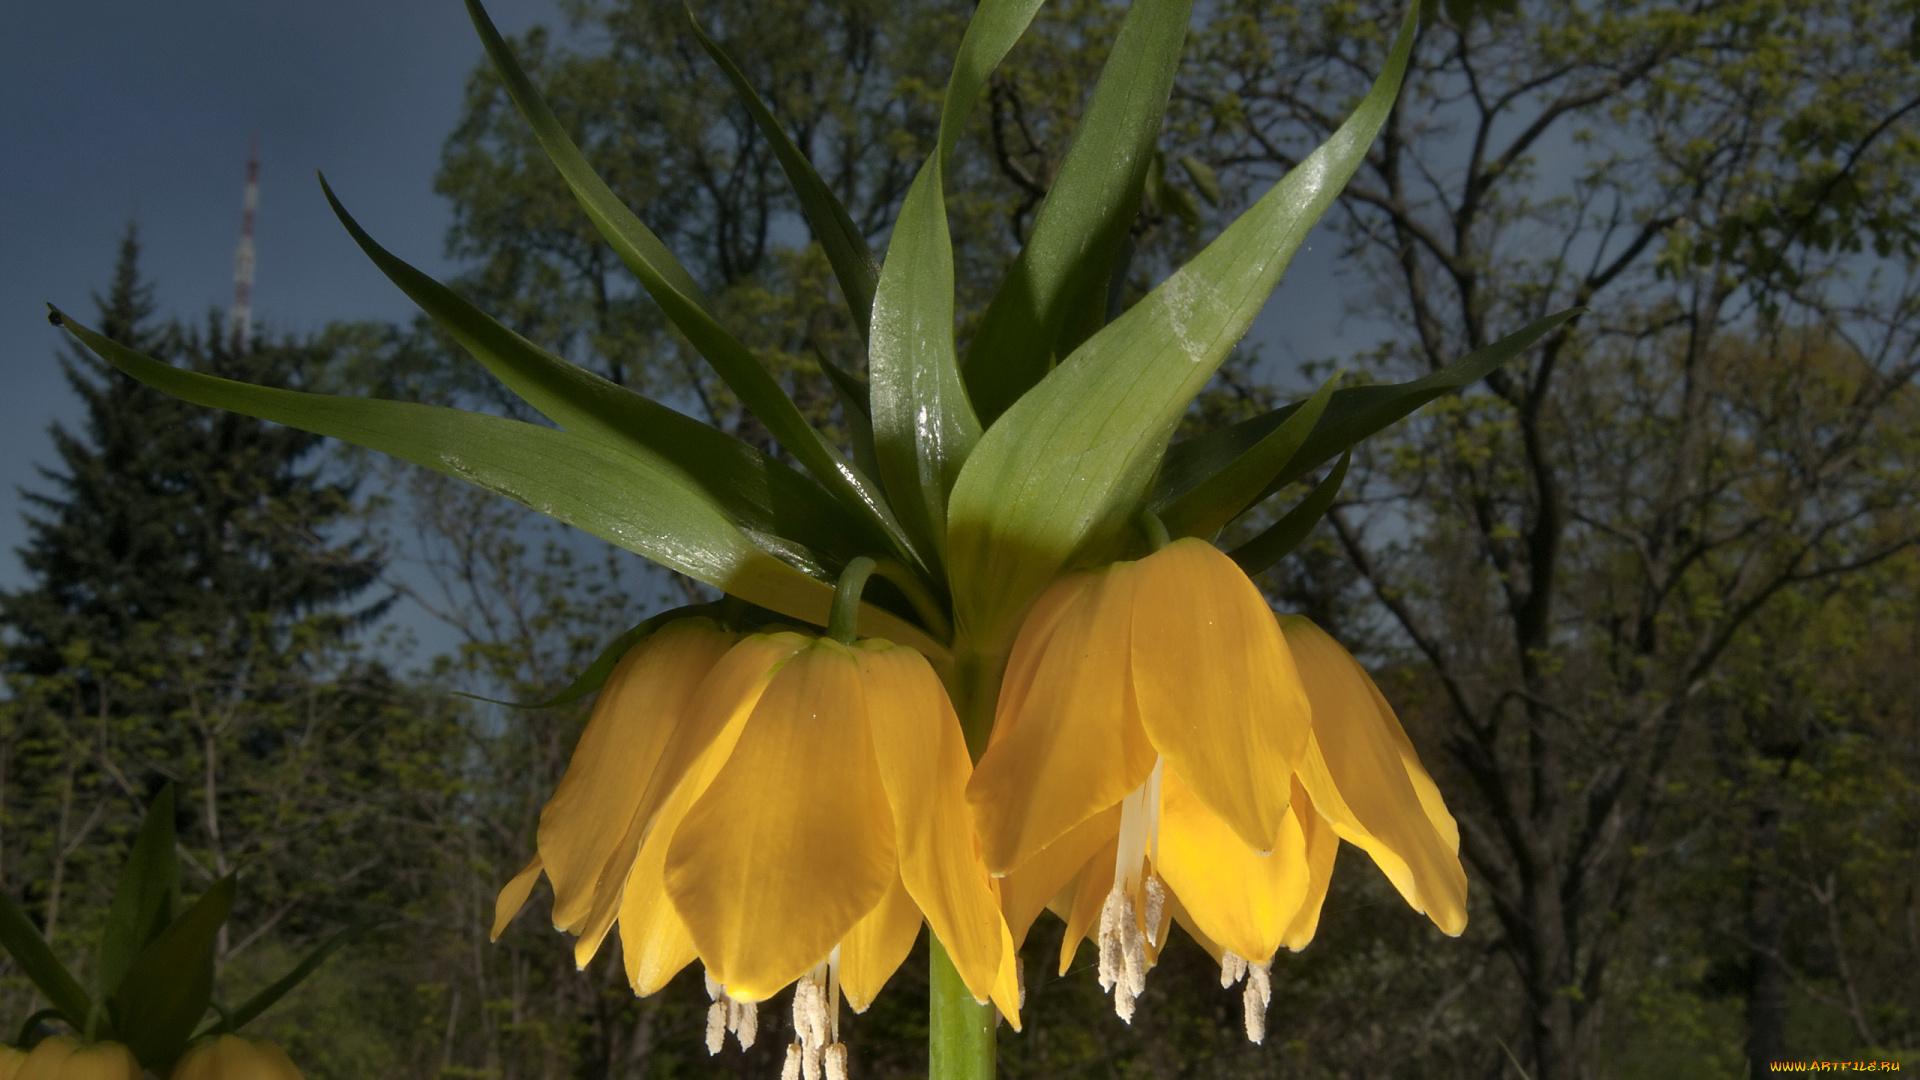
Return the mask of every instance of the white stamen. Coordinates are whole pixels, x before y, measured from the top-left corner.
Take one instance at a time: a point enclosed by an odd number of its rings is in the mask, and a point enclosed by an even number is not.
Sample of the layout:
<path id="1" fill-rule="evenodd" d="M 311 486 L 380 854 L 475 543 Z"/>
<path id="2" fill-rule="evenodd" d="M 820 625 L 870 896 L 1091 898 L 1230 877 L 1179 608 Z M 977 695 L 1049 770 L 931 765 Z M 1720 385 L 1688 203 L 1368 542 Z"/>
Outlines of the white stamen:
<path id="1" fill-rule="evenodd" d="M 1144 932 L 1148 943 L 1157 946 L 1166 893 L 1164 888 L 1156 876 L 1149 875 L 1145 882 L 1145 897 Z"/>
<path id="2" fill-rule="evenodd" d="M 822 1050 L 811 1050 L 802 1052 L 802 1074 L 803 1080 L 822 1080 Z"/>
<path id="3" fill-rule="evenodd" d="M 729 1001 L 728 1027 L 735 1033 L 740 1049 L 744 1051 L 752 1047 L 757 1038 L 757 1004 Z"/>
<path id="4" fill-rule="evenodd" d="M 729 1004 L 725 1002 L 716 1000 L 710 1005 L 707 1018 L 705 1042 L 710 1056 L 717 1055 L 723 1046 L 728 1025 Z"/>
<path id="5" fill-rule="evenodd" d="M 801 1080 L 801 1064 L 803 1052 L 800 1044 L 794 1043 L 788 1046 L 781 1074 L 781 1080 Z"/>
<path id="6" fill-rule="evenodd" d="M 710 1001 L 719 1001 L 723 993 L 723 986 L 713 978 L 711 974 L 703 969 L 703 974 L 705 985 Z"/>
<path id="7" fill-rule="evenodd" d="M 1112 990 L 1116 1014 L 1130 1025 L 1136 1000 L 1143 993 L 1146 968 L 1145 943 L 1130 894 L 1117 882 L 1103 907 L 1099 935 L 1100 956 L 1099 977 L 1103 989 Z"/>
<path id="8" fill-rule="evenodd" d="M 1245 976 L 1248 966 L 1246 961 L 1242 958 L 1230 951 L 1222 951 L 1220 984 L 1223 989 L 1230 988 L 1238 982 Z"/>
<path id="9" fill-rule="evenodd" d="M 1019 1008 L 1024 1010 L 1026 1006 L 1027 987 L 1024 974 L 1024 963 L 1020 962 L 1016 955 L 1015 971 L 1018 996 L 1017 1003 Z"/>
<path id="10" fill-rule="evenodd" d="M 1266 1033 L 1266 1012 L 1271 998 L 1270 961 L 1265 963 L 1247 963 L 1247 979 L 1243 997 L 1244 1021 L 1247 1038 L 1254 1044 L 1262 1044 Z"/>
<path id="11" fill-rule="evenodd" d="M 840 1033 L 839 1029 L 841 992 L 839 972 L 840 962 L 840 946 L 836 944 L 830 953 L 827 964 L 828 972 L 827 999 L 831 1040 L 835 1043 L 839 1043 Z"/>
<path id="12" fill-rule="evenodd" d="M 824 985 L 830 978 L 829 964 L 823 963 L 794 983 L 793 1020 L 797 1038 L 798 1060 L 803 1080 L 821 1080 L 824 1052 L 831 1041 L 829 1009 Z"/>
<path id="13" fill-rule="evenodd" d="M 848 1055 L 846 1045 L 836 1042 L 825 1048 L 824 1057 L 824 1069 L 826 1080 L 848 1080 Z"/>

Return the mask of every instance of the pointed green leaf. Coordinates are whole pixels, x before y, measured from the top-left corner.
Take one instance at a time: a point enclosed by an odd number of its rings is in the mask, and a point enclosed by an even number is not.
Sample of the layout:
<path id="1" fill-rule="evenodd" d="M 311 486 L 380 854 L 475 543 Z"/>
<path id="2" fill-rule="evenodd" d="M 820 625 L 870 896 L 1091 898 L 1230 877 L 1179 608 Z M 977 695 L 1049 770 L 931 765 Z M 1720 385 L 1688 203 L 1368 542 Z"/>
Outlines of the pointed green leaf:
<path id="1" fill-rule="evenodd" d="M 1211 536 L 1262 496 L 1271 480 L 1291 461 L 1313 431 L 1333 394 L 1337 374 L 1259 442 L 1158 511 L 1162 522 L 1173 536 Z"/>
<path id="2" fill-rule="evenodd" d="M 708 298 L 656 236 L 626 207 L 589 165 L 519 65 L 478 0 L 467 0 L 468 11 L 506 90 L 591 221 L 683 335 L 696 347 L 739 399 L 784 447 L 843 503 L 871 522 L 888 540 L 891 550 L 911 565 L 925 565 L 922 555 L 911 545 L 876 484 L 848 462 L 816 432 L 757 358 L 717 321 Z"/>
<path id="3" fill-rule="evenodd" d="M 173 917 L 172 906 L 178 883 L 178 863 L 175 847 L 175 800 L 173 786 L 165 785 L 149 807 L 126 862 L 108 914 L 95 967 L 96 989 L 102 997 L 112 998 L 134 957 L 163 931 Z"/>
<path id="4" fill-rule="evenodd" d="M 1193 0 L 1137 0 L 1128 11 L 1069 149 L 1035 222 L 1031 237 L 995 294 L 968 349 L 964 371 L 967 387 L 984 423 L 991 423 L 1106 321 L 1110 283 L 1119 254 L 1136 217 L 1184 43 Z"/>
<path id="5" fill-rule="evenodd" d="M 240 1005 L 230 1010 L 209 1032 L 236 1033 L 246 1024 L 263 1013 L 308 977 L 337 950 L 368 929 L 370 924 L 355 924 L 342 929 L 319 946 L 283 977 L 256 993 Z"/>
<path id="6" fill-rule="evenodd" d="M 0 892 L 0 941 L 20 969 L 67 1022 L 77 1029 L 83 1027 L 92 1008 L 91 998 L 53 954 L 44 937 L 25 912 L 10 895 Z"/>
<path id="7" fill-rule="evenodd" d="M 207 1009 L 212 994 L 216 935 L 231 911 L 237 887 L 233 875 L 218 880 L 133 960 L 113 999 L 114 1032 L 149 1069 L 162 1074 L 184 1048 Z"/>
<path id="8" fill-rule="evenodd" d="M 237 412 L 343 440 L 439 471 L 500 495 L 761 606 L 816 624 L 825 622 L 833 586 L 803 574 L 759 547 L 673 463 L 635 447 L 629 453 L 562 431 L 500 418 L 421 404 L 311 394 L 250 385 L 175 368 L 122 347 L 55 311 L 54 319 L 105 360 L 140 381 L 186 401 Z M 916 628 L 881 609 L 863 608 L 862 632 L 944 657 L 944 649 Z"/>
<path id="9" fill-rule="evenodd" d="M 817 565 L 822 576 L 833 576 L 848 559 L 885 545 L 886 535 L 848 512 L 812 480 L 732 436 L 557 357 L 519 336 L 442 284 L 382 248 L 352 218 L 322 177 L 323 193 L 344 226 L 378 268 L 509 389 L 567 431 L 626 452 L 663 458 L 678 467 L 753 537 L 785 540 L 772 546 L 783 557 L 796 556 L 795 543 L 820 557 L 796 560 Z"/>
<path id="10" fill-rule="evenodd" d="M 818 363 L 834 388 L 849 430 L 852 456 L 856 465 L 868 476 L 880 475 L 878 460 L 875 454 L 867 383 L 831 360 L 816 346 L 814 351 Z"/>
<path id="11" fill-rule="evenodd" d="M 773 148 L 813 232 L 829 262 L 863 337 L 867 336 L 880 266 L 857 225 L 834 193 L 795 144 L 731 58 L 710 39 L 689 6 L 686 13 L 697 40 L 724 73 L 738 97 Z"/>
<path id="12" fill-rule="evenodd" d="M 910 187 L 893 230 L 875 294 L 869 340 L 869 405 L 876 457 L 886 489 L 908 533 L 937 560 L 945 544 L 947 495 L 981 433 L 981 426 L 960 376 L 954 341 L 954 269 L 944 196 L 944 170 L 958 137 L 989 76 L 1029 25 L 1042 0 L 985 0 L 976 9 L 957 54 L 945 98 L 937 144 Z"/>
<path id="13" fill-rule="evenodd" d="M 1478 381 L 1587 308 L 1573 308 L 1542 319 L 1423 378 L 1404 383 L 1347 388 L 1336 393 L 1316 427 L 1294 459 L 1281 469 L 1248 506 L 1252 506 L 1356 443 L 1408 415 L 1430 401 Z M 1291 418 L 1299 402 L 1171 446 L 1155 488 L 1155 505 L 1173 502 L 1217 471 L 1226 467 Z"/>
<path id="14" fill-rule="evenodd" d="M 1221 191 L 1217 177 L 1212 168 L 1192 155 L 1182 155 L 1179 160 L 1200 196 L 1210 205 L 1217 206 L 1221 200 Z"/>
<path id="15" fill-rule="evenodd" d="M 1264 304 L 1295 251 L 1359 165 L 1392 107 L 1414 38 L 1415 12 L 1409 13 L 1380 78 L 1347 122 L 1191 261 L 1087 342 L 1008 410 L 989 430 L 964 468 L 953 493 L 949 532 L 950 574 L 962 631 L 993 651 L 1008 646 L 1018 620 L 1041 590 L 1072 564 L 1112 557 L 1141 504 L 1181 416 Z"/>
<path id="16" fill-rule="evenodd" d="M 1346 477 L 1351 457 L 1349 451 L 1342 454 L 1334 469 L 1297 505 L 1277 522 L 1246 543 L 1228 554 L 1250 577 L 1264 571 L 1297 547 L 1329 510 Z"/>

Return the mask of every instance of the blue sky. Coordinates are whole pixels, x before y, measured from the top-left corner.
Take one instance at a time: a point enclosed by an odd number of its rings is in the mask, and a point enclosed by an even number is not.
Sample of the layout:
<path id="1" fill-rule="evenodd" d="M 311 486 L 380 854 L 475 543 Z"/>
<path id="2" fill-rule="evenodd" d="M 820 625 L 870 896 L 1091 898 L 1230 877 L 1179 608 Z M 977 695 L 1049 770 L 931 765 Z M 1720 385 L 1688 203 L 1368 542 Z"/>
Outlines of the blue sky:
<path id="1" fill-rule="evenodd" d="M 259 133 L 263 165 L 257 233 L 256 320 L 283 331 L 310 331 L 333 319 L 406 318 L 410 305 L 361 255 L 328 212 L 313 176 L 321 168 L 357 216 L 386 246 L 428 271 L 449 272 L 442 254 L 449 209 L 431 190 L 441 142 L 457 118 L 465 78 L 482 56 L 460 0 L 64 0 L 55 4 L 5 0 L 6 32 L 0 41 L 0 237 L 0 543 L 0 589 L 22 584 L 14 548 L 24 540 L 17 490 L 45 486 L 33 468 L 54 458 L 45 428 L 78 412 L 53 360 L 61 335 L 44 321 L 45 301 L 90 314 L 92 292 L 104 287 L 125 223 L 140 223 L 145 272 L 156 283 L 163 314 L 196 319 L 230 301 L 248 140 Z M 1358 344 L 1342 338 L 1329 246 L 1302 254 L 1254 332 L 1311 358 Z M 507 34 L 561 21 L 554 0 L 490 0 L 489 9 Z"/>

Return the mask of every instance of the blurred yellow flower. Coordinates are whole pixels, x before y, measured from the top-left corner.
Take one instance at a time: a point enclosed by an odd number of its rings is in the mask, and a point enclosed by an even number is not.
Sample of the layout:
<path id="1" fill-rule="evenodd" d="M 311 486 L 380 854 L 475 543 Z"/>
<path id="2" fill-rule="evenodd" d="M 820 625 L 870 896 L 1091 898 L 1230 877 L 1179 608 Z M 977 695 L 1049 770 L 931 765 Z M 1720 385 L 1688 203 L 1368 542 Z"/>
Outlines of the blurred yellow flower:
<path id="1" fill-rule="evenodd" d="M 14 1080 L 19 1069 L 28 1056 L 26 1052 L 13 1046 L 0 1045 L 0 1080 Z"/>
<path id="2" fill-rule="evenodd" d="M 127 1046 L 114 1042 L 101 1042 L 83 1045 L 66 1036 L 52 1036 L 42 1040 L 20 1063 L 13 1080 L 142 1080 L 142 1068 Z"/>
<path id="3" fill-rule="evenodd" d="M 303 1080 L 302 1074 L 281 1049 L 270 1041 L 247 1039 L 231 1034 L 198 1041 L 179 1059 L 170 1075 L 172 1080 Z"/>
<path id="4" fill-rule="evenodd" d="M 836 1019 L 840 995 L 862 1012 L 909 952 L 924 919 L 939 937 L 976 1000 L 994 999 L 1017 1024 L 1018 994 L 1011 943 L 969 828 L 964 792 L 971 768 L 957 718 L 935 673 L 920 653 L 876 639 L 852 644 L 785 631 L 733 638 L 714 627 L 673 623 L 633 651 L 609 680 L 559 790 L 541 818 L 538 857 L 500 895 L 495 935 L 518 910 L 542 869 L 556 880 L 555 923 L 580 934 L 575 957 L 584 966 L 616 921 L 635 992 L 651 994 L 697 957 L 705 966 L 714 1003 L 709 1022 L 710 1050 L 731 1030 L 745 1047 L 757 1034 L 755 1004 L 796 983 L 794 1069 L 842 1071 Z"/>

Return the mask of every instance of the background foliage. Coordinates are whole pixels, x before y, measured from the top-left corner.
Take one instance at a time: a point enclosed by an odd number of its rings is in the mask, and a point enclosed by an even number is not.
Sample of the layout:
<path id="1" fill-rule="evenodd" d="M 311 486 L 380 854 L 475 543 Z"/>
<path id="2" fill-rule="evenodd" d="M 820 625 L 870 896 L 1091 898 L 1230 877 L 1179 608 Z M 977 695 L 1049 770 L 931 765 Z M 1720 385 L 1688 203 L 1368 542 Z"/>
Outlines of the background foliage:
<path id="1" fill-rule="evenodd" d="M 1236 999 L 1190 942 L 1171 946 L 1128 1033 L 1097 990 L 1089 958 L 1053 977 L 1060 925 L 1043 919 L 1027 955 L 1028 1033 L 1001 1039 L 1008 1077 L 1634 1077 L 1759 1075 L 1769 1058 L 1893 1058 L 1920 1050 L 1920 758 L 1916 488 L 1915 10 L 1893 1 L 1513 2 L 1436 4 L 1396 113 L 1328 228 L 1344 247 L 1353 318 L 1378 331 L 1378 347 L 1284 371 L 1249 349 L 1229 363 L 1189 420 L 1197 431 L 1281 402 L 1345 365 L 1350 380 L 1414 378 L 1549 312 L 1580 303 L 1595 311 L 1465 396 L 1439 402 L 1359 455 L 1330 525 L 1263 581 L 1278 606 L 1312 615 L 1367 657 L 1462 820 L 1475 907 L 1466 937 L 1442 939 L 1349 849 L 1314 946 L 1278 962 L 1269 1044 L 1243 1043 Z M 181 405 L 68 356 L 87 415 L 30 501 L 29 586 L 1 601 L 10 694 L 0 708 L 0 877 L 81 971 L 123 846 L 156 787 L 177 783 L 188 875 L 244 874 L 220 991 L 238 999 L 343 922 L 388 920 L 264 1021 L 314 1077 L 775 1075 L 783 1018 L 751 1054 L 706 1058 L 698 975 L 636 1001 L 610 949 L 581 974 L 536 909 L 488 946 L 493 893 L 522 859 L 584 716 L 579 708 L 509 714 L 448 691 L 530 699 L 563 685 L 614 632 L 697 588 L 436 476 L 319 446 L 298 433 Z M 766 148 L 670 2 L 570 0 L 576 52 L 535 31 L 516 46 L 601 173 L 680 256 L 814 420 L 844 435 L 818 356 L 861 370 L 860 342 Z M 1376 71 L 1396 12 L 1383 2 L 1228 0 L 1201 6 L 1133 244 L 1130 300 L 1329 132 Z M 442 160 L 464 293 L 534 340 L 779 452 L 612 262 L 485 69 L 478 70 Z M 717 0 L 699 11 L 879 248 L 933 135 L 939 89 L 968 8 L 936 1 Z M 1043 197 L 1123 8 L 1101 0 L 1057 0 L 995 78 L 949 175 L 963 343 Z M 104 333 L 181 364 L 248 379 L 510 411 L 473 364 L 427 326 L 339 325 L 233 356 L 217 331 L 155 318 L 130 236 L 98 315 Z M 912 960 L 849 1037 L 860 1076 L 913 1076 L 924 1063 L 924 965 Z M 460 649 L 421 661 L 374 627 L 397 590 L 457 630 Z M 23 980 L 5 975 L 8 1017 L 32 1010 Z"/>

